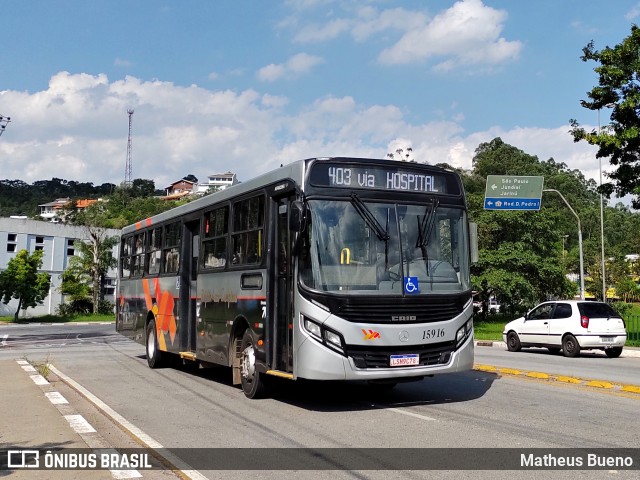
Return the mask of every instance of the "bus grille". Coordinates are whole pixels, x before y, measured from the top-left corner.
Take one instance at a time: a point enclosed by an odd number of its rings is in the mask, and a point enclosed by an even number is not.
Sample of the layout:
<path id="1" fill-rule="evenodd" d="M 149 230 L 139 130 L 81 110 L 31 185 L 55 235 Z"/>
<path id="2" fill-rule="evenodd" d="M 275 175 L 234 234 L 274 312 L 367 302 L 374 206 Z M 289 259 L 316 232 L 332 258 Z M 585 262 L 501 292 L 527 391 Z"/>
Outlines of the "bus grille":
<path id="1" fill-rule="evenodd" d="M 390 368 L 390 356 L 404 354 L 420 354 L 419 365 L 423 366 L 447 364 L 450 360 L 454 349 L 454 341 L 433 344 L 402 347 L 381 347 L 375 348 L 351 345 L 347 345 L 346 352 L 347 356 L 352 358 L 357 368 Z"/>
<path id="2" fill-rule="evenodd" d="M 380 323 L 428 323 L 446 321 L 450 320 L 461 314 L 463 310 L 462 306 L 457 302 L 443 302 L 437 303 L 430 301 L 426 304 L 404 304 L 394 305 L 378 303 L 374 299 L 370 299 L 371 301 L 365 304 L 344 303 L 335 313 L 346 320 L 353 322 Z"/>

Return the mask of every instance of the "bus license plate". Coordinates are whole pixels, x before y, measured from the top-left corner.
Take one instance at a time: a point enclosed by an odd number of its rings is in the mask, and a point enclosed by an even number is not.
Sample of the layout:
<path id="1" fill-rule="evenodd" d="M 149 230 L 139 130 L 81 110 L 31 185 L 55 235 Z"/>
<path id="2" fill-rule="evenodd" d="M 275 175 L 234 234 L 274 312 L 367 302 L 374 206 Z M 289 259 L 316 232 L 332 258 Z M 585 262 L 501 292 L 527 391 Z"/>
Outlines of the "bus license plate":
<path id="1" fill-rule="evenodd" d="M 613 343 L 614 341 L 614 337 L 610 336 L 604 336 L 600 337 L 600 342 L 603 343 Z"/>
<path id="2" fill-rule="evenodd" d="M 419 365 L 419 354 L 407 354 L 403 355 L 390 355 L 390 367 L 401 366 L 406 366 Z"/>

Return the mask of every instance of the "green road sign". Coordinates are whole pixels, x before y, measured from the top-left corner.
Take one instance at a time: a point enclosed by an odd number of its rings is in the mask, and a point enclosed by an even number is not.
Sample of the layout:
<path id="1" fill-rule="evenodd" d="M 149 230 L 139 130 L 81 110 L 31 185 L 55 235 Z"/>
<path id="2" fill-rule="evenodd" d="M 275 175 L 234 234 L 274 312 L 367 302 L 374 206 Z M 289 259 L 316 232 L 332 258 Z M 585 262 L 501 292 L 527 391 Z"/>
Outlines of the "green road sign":
<path id="1" fill-rule="evenodd" d="M 542 176 L 519 176 L 489 175 L 487 179 L 485 193 L 485 209 L 504 210 L 539 210 L 540 208 L 544 179 Z"/>

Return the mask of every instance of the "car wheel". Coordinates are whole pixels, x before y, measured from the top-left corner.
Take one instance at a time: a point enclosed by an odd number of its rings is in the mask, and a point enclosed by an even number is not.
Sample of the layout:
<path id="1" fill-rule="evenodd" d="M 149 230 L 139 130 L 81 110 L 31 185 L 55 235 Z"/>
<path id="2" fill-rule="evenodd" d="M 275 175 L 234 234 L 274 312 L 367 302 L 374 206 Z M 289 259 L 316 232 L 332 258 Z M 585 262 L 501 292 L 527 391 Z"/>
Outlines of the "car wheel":
<path id="1" fill-rule="evenodd" d="M 580 351 L 580 346 L 574 336 L 569 334 L 563 338 L 562 345 L 564 356 L 569 357 L 575 357 L 579 355 Z"/>
<path id="2" fill-rule="evenodd" d="M 241 380 L 242 388 L 246 397 L 251 399 L 263 396 L 266 389 L 265 383 L 261 375 L 256 368 L 256 355 L 255 348 L 252 336 L 249 330 L 246 330 L 243 336 L 241 346 L 241 358 L 240 362 Z"/>
<path id="3" fill-rule="evenodd" d="M 623 348 L 624 347 L 614 347 L 606 349 L 605 348 L 605 353 L 608 358 L 617 358 L 621 355 Z"/>
<path id="4" fill-rule="evenodd" d="M 513 352 L 517 352 L 521 350 L 521 344 L 518 335 L 514 332 L 512 331 L 508 333 L 507 338 L 507 347 L 509 351 Z"/>
<path id="5" fill-rule="evenodd" d="M 555 347 L 548 347 L 549 352 L 552 354 L 558 354 L 560 352 L 561 348 Z"/>

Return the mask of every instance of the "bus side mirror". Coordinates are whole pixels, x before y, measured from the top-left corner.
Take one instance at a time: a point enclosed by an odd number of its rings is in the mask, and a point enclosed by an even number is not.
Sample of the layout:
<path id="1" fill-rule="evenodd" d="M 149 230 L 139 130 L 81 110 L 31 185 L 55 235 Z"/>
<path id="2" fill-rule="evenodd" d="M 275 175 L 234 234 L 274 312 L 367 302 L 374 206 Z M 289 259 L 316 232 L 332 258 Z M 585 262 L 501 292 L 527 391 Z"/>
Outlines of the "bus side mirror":
<path id="1" fill-rule="evenodd" d="M 303 231 L 305 226 L 305 209 L 304 204 L 300 201 L 293 201 L 291 205 L 289 216 L 289 230 L 296 233 L 299 233 Z"/>
<path id="2" fill-rule="evenodd" d="M 469 226 L 470 253 L 471 263 L 476 263 L 479 261 L 478 238 L 478 227 L 476 223 L 471 223 L 470 221 Z"/>

